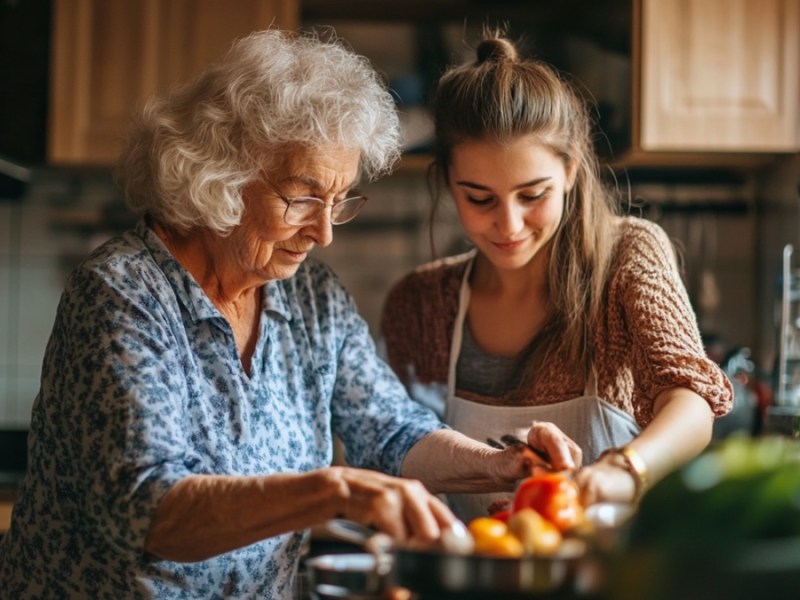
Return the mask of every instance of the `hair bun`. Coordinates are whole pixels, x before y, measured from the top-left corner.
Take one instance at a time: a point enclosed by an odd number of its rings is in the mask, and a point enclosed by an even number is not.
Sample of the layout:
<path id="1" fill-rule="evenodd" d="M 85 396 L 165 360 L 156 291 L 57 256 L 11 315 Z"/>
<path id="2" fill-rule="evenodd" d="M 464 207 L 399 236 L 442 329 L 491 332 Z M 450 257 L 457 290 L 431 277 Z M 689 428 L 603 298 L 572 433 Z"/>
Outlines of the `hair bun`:
<path id="1" fill-rule="evenodd" d="M 489 62 L 516 61 L 518 57 L 517 50 L 509 40 L 500 38 L 484 39 L 479 45 L 477 49 L 477 63 Z"/>

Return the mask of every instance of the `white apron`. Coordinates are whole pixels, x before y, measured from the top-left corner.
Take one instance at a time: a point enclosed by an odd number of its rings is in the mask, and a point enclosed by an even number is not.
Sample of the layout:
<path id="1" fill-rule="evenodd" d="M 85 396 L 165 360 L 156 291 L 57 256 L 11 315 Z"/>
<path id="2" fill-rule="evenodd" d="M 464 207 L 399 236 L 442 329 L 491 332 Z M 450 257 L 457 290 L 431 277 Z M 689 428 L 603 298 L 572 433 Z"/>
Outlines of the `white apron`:
<path id="1" fill-rule="evenodd" d="M 459 306 L 451 342 L 445 415 L 445 422 L 453 428 L 478 441 L 485 443 L 489 437 L 499 440 L 502 435 L 510 433 L 525 441 L 532 421 L 551 421 L 582 448 L 584 465 L 595 462 L 603 450 L 609 447 L 625 445 L 639 434 L 640 429 L 631 416 L 597 396 L 595 376 L 592 372 L 583 395 L 567 401 L 543 406 L 493 406 L 476 403 L 456 396 L 456 367 L 461 349 L 464 323 L 470 298 L 469 277 L 474 259 L 466 267 L 460 289 Z M 478 516 L 486 516 L 488 507 L 497 500 L 506 501 L 512 496 L 509 492 L 488 494 L 449 494 L 446 499 L 457 516 L 466 522 Z"/>

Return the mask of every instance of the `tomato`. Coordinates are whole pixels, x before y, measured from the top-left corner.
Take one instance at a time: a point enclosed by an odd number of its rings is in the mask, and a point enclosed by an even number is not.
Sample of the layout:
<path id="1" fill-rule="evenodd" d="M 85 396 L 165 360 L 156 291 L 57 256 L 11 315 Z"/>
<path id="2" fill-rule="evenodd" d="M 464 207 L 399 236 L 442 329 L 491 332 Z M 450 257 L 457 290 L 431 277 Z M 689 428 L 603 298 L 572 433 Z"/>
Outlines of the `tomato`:
<path id="1" fill-rule="evenodd" d="M 509 532 L 498 537 L 476 538 L 475 541 L 474 553 L 492 556 L 517 558 L 524 554 L 524 549 L 522 543 L 516 536 Z"/>
<path id="2" fill-rule="evenodd" d="M 490 517 L 494 519 L 502 521 L 507 523 L 511 515 L 510 509 L 504 509 L 491 513 Z"/>
<path id="3" fill-rule="evenodd" d="M 527 478 L 522 481 L 516 491 L 512 501 L 511 512 L 513 514 L 525 508 L 533 509 L 563 532 L 573 528 L 580 524 L 583 518 L 583 509 L 580 503 L 578 486 L 572 479 L 565 475 L 558 473 L 542 473 Z"/>
<path id="4" fill-rule="evenodd" d="M 507 533 L 507 526 L 505 522 L 489 517 L 478 517 L 469 522 L 468 529 L 477 542 L 477 538 L 499 537 Z"/>
<path id="5" fill-rule="evenodd" d="M 474 552 L 478 554 L 506 557 L 520 557 L 524 551 L 522 544 L 509 530 L 505 522 L 489 517 L 479 517 L 469 522 L 468 529 L 474 540 Z"/>

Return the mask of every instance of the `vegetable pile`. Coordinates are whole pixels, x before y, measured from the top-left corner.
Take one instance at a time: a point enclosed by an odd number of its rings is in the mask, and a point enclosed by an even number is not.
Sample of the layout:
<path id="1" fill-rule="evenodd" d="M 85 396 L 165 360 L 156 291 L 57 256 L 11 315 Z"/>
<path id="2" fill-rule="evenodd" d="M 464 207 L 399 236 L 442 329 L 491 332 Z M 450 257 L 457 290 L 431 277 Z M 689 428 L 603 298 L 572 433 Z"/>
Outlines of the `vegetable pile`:
<path id="1" fill-rule="evenodd" d="M 565 535 L 579 527 L 583 522 L 583 508 L 580 503 L 578 487 L 568 474 L 554 472 L 534 475 L 522 481 L 516 491 L 508 509 L 496 513 L 488 517 L 479 517 L 468 523 L 468 529 L 474 540 L 474 552 L 483 555 L 506 557 L 519 557 L 528 555 L 549 556 L 558 551 Z"/>

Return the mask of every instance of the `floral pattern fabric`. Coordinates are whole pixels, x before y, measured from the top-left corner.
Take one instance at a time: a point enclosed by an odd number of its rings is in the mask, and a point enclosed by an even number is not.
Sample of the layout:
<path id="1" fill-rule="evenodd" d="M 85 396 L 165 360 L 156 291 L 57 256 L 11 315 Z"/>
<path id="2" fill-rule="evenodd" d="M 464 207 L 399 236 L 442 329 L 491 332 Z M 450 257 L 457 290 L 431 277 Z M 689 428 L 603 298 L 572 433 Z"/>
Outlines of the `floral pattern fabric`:
<path id="1" fill-rule="evenodd" d="M 292 598 L 298 558 L 308 532 L 285 534 L 197 563 L 178 563 L 154 559 L 143 552 L 144 539 L 159 499 L 181 478 L 195 474 L 249 475 L 307 471 L 331 465 L 334 432 L 343 440 L 348 464 L 397 474 L 407 450 L 428 432 L 444 427 L 434 414 L 411 400 L 386 364 L 378 358 L 367 327 L 345 289 L 326 266 L 309 258 L 292 278 L 264 284 L 259 340 L 248 375 L 240 363 L 231 328 L 189 273 L 182 268 L 142 220 L 135 229 L 105 243 L 71 275 L 60 303 L 43 364 L 41 388 L 33 408 L 29 437 L 28 471 L 18 492 L 11 528 L 0 544 L 0 598 Z"/>

